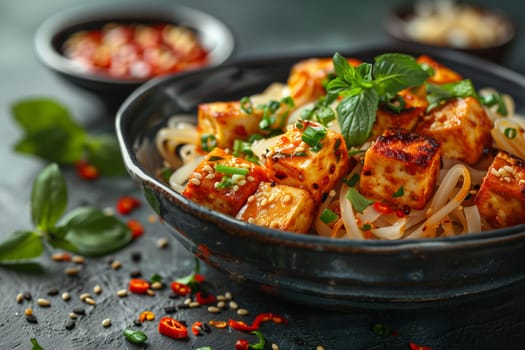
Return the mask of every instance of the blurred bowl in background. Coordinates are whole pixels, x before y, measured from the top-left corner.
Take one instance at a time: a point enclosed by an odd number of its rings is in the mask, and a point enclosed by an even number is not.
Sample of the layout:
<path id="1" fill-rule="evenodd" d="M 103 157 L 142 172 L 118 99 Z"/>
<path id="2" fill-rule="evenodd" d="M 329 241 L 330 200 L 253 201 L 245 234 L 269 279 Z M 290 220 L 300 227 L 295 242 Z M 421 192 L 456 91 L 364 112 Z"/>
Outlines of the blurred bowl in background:
<path id="1" fill-rule="evenodd" d="M 501 11 L 495 8 L 486 8 L 471 4 L 457 3 L 450 1 L 428 1 L 422 0 L 412 4 L 395 8 L 387 14 L 385 25 L 385 29 L 388 35 L 399 42 L 415 44 L 425 47 L 436 47 L 455 50 L 499 63 L 503 61 L 517 35 L 516 28 L 511 18 Z"/>
<path id="2" fill-rule="evenodd" d="M 146 81 L 156 76 L 174 74 L 207 66 L 216 66 L 226 61 L 232 54 L 234 47 L 234 37 L 225 24 L 210 15 L 198 10 L 177 5 L 126 4 L 117 5 L 86 5 L 64 10 L 45 20 L 38 29 L 35 36 L 35 48 L 38 59 L 47 67 L 72 84 L 97 95 L 112 115 L 128 95 Z M 182 50 L 192 44 L 199 47 L 198 60 L 194 60 L 192 64 L 180 64 L 186 52 Z M 134 66 L 123 66 L 123 62 L 133 61 Z M 172 68 L 160 69 L 161 65 Z"/>

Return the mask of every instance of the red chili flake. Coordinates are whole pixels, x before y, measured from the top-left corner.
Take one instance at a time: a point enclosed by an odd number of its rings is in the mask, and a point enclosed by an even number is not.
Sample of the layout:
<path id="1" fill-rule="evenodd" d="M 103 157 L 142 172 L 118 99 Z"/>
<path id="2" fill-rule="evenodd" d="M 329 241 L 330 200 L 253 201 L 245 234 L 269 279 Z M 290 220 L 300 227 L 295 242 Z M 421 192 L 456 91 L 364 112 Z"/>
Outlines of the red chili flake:
<path id="1" fill-rule="evenodd" d="M 203 330 L 203 326 L 202 322 L 198 321 L 197 321 L 193 323 L 191 327 L 191 330 L 194 335 L 197 336 L 201 334 Z"/>
<path id="2" fill-rule="evenodd" d="M 181 296 L 184 296 L 190 293 L 191 292 L 191 288 L 187 285 L 183 283 L 177 282 L 176 281 L 171 283 L 171 288 L 174 293 Z"/>
<path id="3" fill-rule="evenodd" d="M 380 202 L 374 202 L 373 204 L 373 208 L 378 212 L 384 214 L 388 214 L 393 212 L 393 209 L 388 205 L 384 203 Z"/>
<path id="4" fill-rule="evenodd" d="M 76 171 L 79 177 L 85 180 L 90 181 L 96 180 L 99 176 L 100 174 L 97 168 L 91 164 L 84 160 L 80 160 L 75 163 L 75 165 Z"/>
<path id="5" fill-rule="evenodd" d="M 122 215 L 126 215 L 130 214 L 133 210 L 139 207 L 140 207 L 141 203 L 139 200 L 131 196 L 123 196 L 118 199 L 116 206 L 117 211 Z"/>
<path id="6" fill-rule="evenodd" d="M 410 342 L 409 345 L 410 349 L 413 350 L 432 350 L 432 348 L 428 346 L 424 346 L 416 344 L 412 342 Z"/>
<path id="7" fill-rule="evenodd" d="M 135 239 L 141 236 L 144 232 L 144 228 L 143 226 L 138 220 L 132 219 L 131 221 L 130 219 L 127 223 L 128 228 L 131 230 L 132 239 Z"/>
<path id="8" fill-rule="evenodd" d="M 200 291 L 196 293 L 195 297 L 197 302 L 201 305 L 207 305 L 215 303 L 217 300 L 217 299 L 214 295 L 204 292 L 200 292 Z"/>

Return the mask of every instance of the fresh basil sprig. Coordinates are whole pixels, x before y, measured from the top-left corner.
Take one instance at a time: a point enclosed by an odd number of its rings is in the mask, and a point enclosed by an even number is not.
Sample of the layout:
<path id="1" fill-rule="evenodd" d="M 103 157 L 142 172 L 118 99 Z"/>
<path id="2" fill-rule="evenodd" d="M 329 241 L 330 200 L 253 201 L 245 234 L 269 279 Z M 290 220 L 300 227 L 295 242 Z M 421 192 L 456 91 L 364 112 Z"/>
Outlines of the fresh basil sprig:
<path id="1" fill-rule="evenodd" d="M 118 176 L 126 174 L 117 139 L 114 135 L 90 135 L 74 120 L 66 107 L 54 100 L 53 99 L 28 99 L 19 101 L 13 104 L 11 110 L 13 117 L 26 134 L 13 146 L 16 152 L 33 155 L 48 161 L 60 164 L 72 164 L 83 159 L 96 167 L 105 176 Z"/>
<path id="2" fill-rule="evenodd" d="M 40 256 L 44 250 L 44 242 L 49 243 L 52 247 L 66 250 L 86 256 L 98 256 L 110 253 L 121 248 L 129 243 L 131 239 L 131 233 L 127 225 L 113 216 L 109 216 L 97 209 L 88 207 L 78 208 L 63 216 L 66 209 L 68 196 L 66 183 L 56 163 L 51 163 L 36 178 L 33 184 L 31 196 L 31 216 L 34 229 L 26 231 L 15 231 L 4 241 L 0 243 L 0 262 L 10 262 L 31 259 Z"/>
<path id="3" fill-rule="evenodd" d="M 328 93 L 337 94 L 343 97 L 336 109 L 341 130 L 348 147 L 362 145 L 369 137 L 375 120 L 378 106 L 381 101 L 387 103 L 396 96 L 398 92 L 406 88 L 422 85 L 429 76 L 429 72 L 422 68 L 412 56 L 398 53 L 389 53 L 378 56 L 374 59 L 374 64 L 363 63 L 356 67 L 351 66 L 341 54 L 337 53 L 333 56 L 334 69 L 337 77 L 329 82 L 327 86 Z"/>

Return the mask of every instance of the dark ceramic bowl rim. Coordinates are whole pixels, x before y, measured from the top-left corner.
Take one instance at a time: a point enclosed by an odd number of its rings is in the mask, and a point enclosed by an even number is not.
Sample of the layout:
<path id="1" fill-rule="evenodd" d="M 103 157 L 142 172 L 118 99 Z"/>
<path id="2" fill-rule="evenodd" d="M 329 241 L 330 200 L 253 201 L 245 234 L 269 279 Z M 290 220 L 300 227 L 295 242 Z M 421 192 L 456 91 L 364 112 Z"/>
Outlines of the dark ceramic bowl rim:
<path id="1" fill-rule="evenodd" d="M 457 47 L 445 45 L 438 45 L 421 41 L 419 41 L 408 36 L 404 30 L 408 19 L 414 12 L 413 4 L 406 4 L 395 8 L 388 12 L 385 23 L 385 26 L 387 33 L 396 39 L 411 43 L 432 47 L 436 47 L 446 49 L 460 50 L 465 52 L 474 51 L 484 51 L 493 50 L 505 46 L 514 40 L 517 33 L 517 29 L 516 25 L 510 16 L 499 9 L 475 4 L 467 4 L 480 11 L 491 15 L 497 18 L 506 25 L 507 34 L 499 41 L 490 46 L 472 47 Z M 459 4 L 462 5 L 461 1 Z"/>
<path id="2" fill-rule="evenodd" d="M 199 31 L 207 27 L 205 33 L 212 33 L 214 37 L 220 37 L 220 44 L 209 49 L 211 60 L 209 66 L 215 66 L 221 64 L 230 58 L 234 49 L 234 36 L 228 27 L 218 19 L 209 14 L 197 9 L 175 4 L 146 4 L 142 2 L 109 4 L 85 4 L 60 11 L 44 20 L 39 26 L 36 32 L 34 42 L 35 52 L 40 61 L 58 73 L 88 81 L 121 85 L 137 85 L 151 78 L 113 78 L 108 75 L 91 73 L 81 69 L 69 59 L 57 51 L 53 43 L 57 35 L 72 28 L 98 22 L 125 20 L 158 19 L 165 21 L 176 21 Z"/>
<path id="3" fill-rule="evenodd" d="M 116 115 L 116 132 L 122 152 L 124 162 L 131 175 L 169 194 L 172 198 L 192 211 L 211 217 L 215 223 L 221 222 L 228 226 L 236 226 L 244 230 L 249 230 L 255 238 L 270 239 L 277 242 L 285 242 L 290 245 L 309 247 L 314 250 L 350 249 L 365 253 L 401 253 L 408 250 L 428 250 L 461 249 L 467 247 L 478 247 L 520 239 L 525 239 L 525 224 L 515 226 L 507 228 L 490 230 L 472 234 L 449 237 L 428 239 L 384 240 L 358 240 L 336 239 L 314 235 L 307 235 L 270 229 L 244 222 L 194 203 L 172 189 L 167 185 L 144 171 L 138 163 L 133 148 L 133 142 L 129 143 L 125 136 L 126 111 L 141 101 L 141 96 L 150 93 L 156 89 L 173 81 L 186 79 L 195 74 L 204 74 L 215 70 L 224 69 L 245 63 L 250 64 L 267 63 L 272 60 L 276 61 L 289 59 L 295 57 L 330 56 L 334 53 L 317 53 L 310 55 L 279 56 L 271 58 L 249 58 L 215 67 L 210 67 L 194 72 L 187 72 L 176 76 L 155 78 L 142 85 L 137 89 L 124 101 Z M 482 66 L 486 70 L 524 87 L 525 90 L 525 77 L 496 64 L 458 52 L 445 51 L 447 59 L 465 64 Z M 363 51 L 370 50 L 381 51 L 381 47 L 366 47 L 355 51 Z M 418 50 L 413 45 L 397 45 L 401 49 Z M 428 53 L 439 58 L 440 50 L 429 49 Z"/>

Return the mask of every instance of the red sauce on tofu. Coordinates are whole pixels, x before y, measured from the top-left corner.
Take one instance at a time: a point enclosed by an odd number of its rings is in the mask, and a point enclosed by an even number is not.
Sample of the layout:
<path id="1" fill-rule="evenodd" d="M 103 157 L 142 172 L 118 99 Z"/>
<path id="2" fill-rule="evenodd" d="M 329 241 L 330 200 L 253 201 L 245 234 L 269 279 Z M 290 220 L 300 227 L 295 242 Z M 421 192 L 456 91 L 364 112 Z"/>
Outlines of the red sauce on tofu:
<path id="1" fill-rule="evenodd" d="M 124 24 L 110 23 L 99 29 L 76 32 L 69 37 L 64 44 L 63 49 L 64 55 L 92 72 L 119 78 L 150 78 L 155 76 L 169 74 L 203 66 L 208 63 L 208 52 L 201 44 L 196 34 L 189 29 L 164 22 L 152 25 L 140 24 Z"/>

